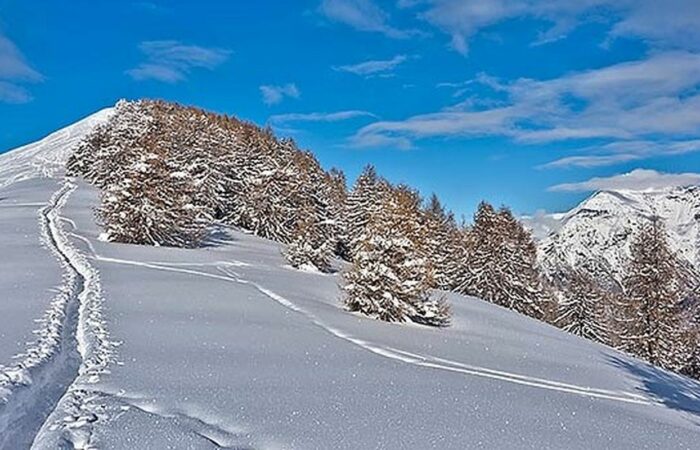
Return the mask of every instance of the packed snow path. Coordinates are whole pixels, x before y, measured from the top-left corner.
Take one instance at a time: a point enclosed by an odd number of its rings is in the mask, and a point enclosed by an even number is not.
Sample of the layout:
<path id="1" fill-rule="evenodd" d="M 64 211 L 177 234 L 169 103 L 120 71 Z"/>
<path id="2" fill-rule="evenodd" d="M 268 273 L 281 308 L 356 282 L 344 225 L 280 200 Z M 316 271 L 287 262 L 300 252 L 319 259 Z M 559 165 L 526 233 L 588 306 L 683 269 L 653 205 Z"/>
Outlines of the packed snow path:
<path id="1" fill-rule="evenodd" d="M 80 356 L 77 350 L 78 297 L 85 287 L 85 279 L 77 270 L 59 242 L 65 242 L 65 238 L 59 237 L 58 211 L 71 189 L 65 184 L 51 199 L 50 204 L 40 210 L 40 221 L 43 241 L 64 268 L 64 283 L 46 315 L 43 328 L 38 331 L 39 339 L 14 365 L 0 369 L 0 392 L 2 396 L 0 407 L 0 448 L 27 448 L 38 431 L 67 389 L 77 376 L 80 363 Z"/>
<path id="2" fill-rule="evenodd" d="M 87 261 L 68 241 L 61 222 L 60 211 L 69 196 L 77 186 L 67 179 L 52 197 L 48 205 L 40 210 L 40 225 L 42 241 L 55 257 L 63 270 L 63 284 L 42 321 L 42 327 L 37 330 L 38 339 L 14 364 L 0 369 L 0 449 L 28 448 L 35 439 L 36 435 L 51 416 L 55 416 L 50 428 L 58 433 L 56 439 L 63 441 L 85 440 L 87 427 L 73 427 L 69 431 L 65 424 L 77 421 L 85 414 L 92 414 L 80 399 L 86 391 L 78 386 L 78 382 L 94 382 L 107 364 L 111 350 L 102 324 L 100 306 L 101 296 L 97 273 Z"/>

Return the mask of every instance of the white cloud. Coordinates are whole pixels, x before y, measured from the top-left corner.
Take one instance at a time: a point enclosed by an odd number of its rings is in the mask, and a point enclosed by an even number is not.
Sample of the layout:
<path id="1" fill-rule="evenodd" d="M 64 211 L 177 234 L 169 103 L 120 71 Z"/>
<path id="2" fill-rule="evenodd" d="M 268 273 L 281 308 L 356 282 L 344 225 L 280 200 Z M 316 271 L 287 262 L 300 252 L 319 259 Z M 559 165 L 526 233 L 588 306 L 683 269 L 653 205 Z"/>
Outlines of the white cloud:
<path id="1" fill-rule="evenodd" d="M 618 163 L 643 160 L 658 155 L 677 155 L 695 152 L 700 152 L 700 139 L 680 141 L 627 141 L 615 142 L 599 146 L 585 147 L 579 151 L 585 155 L 571 156 L 555 160 L 539 167 L 544 168 L 570 168 L 574 167 L 585 168 L 592 168 L 613 165 Z"/>
<path id="2" fill-rule="evenodd" d="M 700 50 L 700 3 L 696 0 L 666 0 L 662 2 L 657 0 L 631 0 L 627 2 L 629 6 L 623 18 L 615 24 L 611 32 L 612 37 L 622 36 L 643 38 L 656 46 L 680 48 L 691 50 Z"/>
<path id="3" fill-rule="evenodd" d="M 522 142 L 536 143 L 597 138 L 631 140 L 654 136 L 677 139 L 700 137 L 700 54 L 674 51 L 656 54 L 644 60 L 622 63 L 599 69 L 570 74 L 560 78 L 548 80 L 520 79 L 505 83 L 483 75 L 467 83 L 478 83 L 487 86 L 496 96 L 469 100 L 437 112 L 419 115 L 398 121 L 384 121 L 371 124 L 361 129 L 355 139 L 359 143 L 376 141 L 375 135 L 413 139 L 436 137 L 464 137 L 489 135 L 506 136 Z"/>
<path id="4" fill-rule="evenodd" d="M 328 113 L 324 112 L 302 113 L 291 113 L 271 116 L 269 120 L 271 122 L 280 124 L 294 122 L 336 122 L 363 117 L 377 117 L 368 111 L 350 110 L 346 111 L 341 111 Z"/>
<path id="5" fill-rule="evenodd" d="M 629 173 L 616 175 L 608 177 L 596 177 L 583 182 L 559 184 L 551 187 L 547 190 L 555 192 L 586 192 L 604 190 L 632 190 L 637 191 L 661 189 L 665 188 L 681 186 L 700 185 L 700 173 L 668 173 L 658 172 L 654 170 L 636 169 Z"/>
<path id="6" fill-rule="evenodd" d="M 5 37 L 0 34 L 0 78 L 5 79 L 11 79 L 17 81 L 40 81 L 43 77 L 35 70 L 29 66 L 24 57 L 15 44 Z"/>
<path id="7" fill-rule="evenodd" d="M 700 7 L 697 0 L 669 0 L 662 2 L 655 0 L 438 0 L 415 1 L 400 0 L 399 5 L 406 7 L 416 6 L 421 8 L 421 16 L 428 22 L 450 35 L 452 48 L 463 54 L 468 54 L 470 40 L 489 27 L 506 21 L 525 17 L 545 22 L 535 44 L 550 42 L 564 37 L 583 22 L 603 19 L 611 24 L 609 38 L 624 36 L 644 39 L 656 46 L 666 48 L 700 49 Z"/>
<path id="8" fill-rule="evenodd" d="M 0 80 L 0 102 L 16 104 L 26 103 L 32 100 L 32 98 L 28 91 L 22 87 L 16 84 L 11 83 Z"/>
<path id="9" fill-rule="evenodd" d="M 407 55 L 398 55 L 388 60 L 373 60 L 351 65 L 346 65 L 334 67 L 334 70 L 351 73 L 356 75 L 365 76 L 386 76 L 391 74 L 396 67 L 408 60 Z"/>
<path id="10" fill-rule="evenodd" d="M 319 7 L 319 12 L 331 21 L 342 23 L 361 31 L 381 33 L 391 38 L 402 39 L 417 34 L 416 30 L 401 30 L 389 24 L 389 14 L 378 6 L 371 0 L 322 0 Z"/>
<path id="11" fill-rule="evenodd" d="M 562 227 L 561 214 L 552 214 L 540 209 L 536 211 L 534 215 L 520 217 L 521 221 L 526 228 L 530 229 L 535 239 L 540 240 L 545 238 L 554 232 L 558 231 Z"/>
<path id="12" fill-rule="evenodd" d="M 263 97 L 263 102 L 268 105 L 272 105 L 280 103 L 285 97 L 294 98 L 299 98 L 301 94 L 296 85 L 292 83 L 289 83 L 284 85 L 264 85 L 260 86 L 260 90 Z"/>
<path id="13" fill-rule="evenodd" d="M 193 45 L 188 45 L 172 40 L 163 40 L 159 41 L 144 41 L 138 47 L 146 57 L 146 61 L 135 68 L 128 70 L 127 74 L 137 81 L 151 79 L 163 82 L 174 83 L 185 80 L 190 71 L 195 68 L 203 68 L 212 70 L 227 60 L 231 52 L 225 49 L 215 48 L 209 48 Z"/>
<path id="14" fill-rule="evenodd" d="M 32 97 L 23 84 L 43 81 L 43 76 L 30 66 L 23 55 L 12 41 L 0 34 L 0 102 L 20 104 L 31 101 Z"/>

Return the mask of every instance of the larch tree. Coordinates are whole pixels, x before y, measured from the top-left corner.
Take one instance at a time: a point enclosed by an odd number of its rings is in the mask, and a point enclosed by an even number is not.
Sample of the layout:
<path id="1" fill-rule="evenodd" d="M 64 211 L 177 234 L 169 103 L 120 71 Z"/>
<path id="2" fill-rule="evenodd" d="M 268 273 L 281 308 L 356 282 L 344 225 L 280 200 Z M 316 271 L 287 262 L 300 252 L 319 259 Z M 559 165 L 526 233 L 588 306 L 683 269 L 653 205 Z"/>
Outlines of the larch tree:
<path id="1" fill-rule="evenodd" d="M 283 254 L 291 266 L 301 269 L 310 268 L 318 270 L 322 272 L 328 272 L 331 266 L 330 262 L 333 254 L 333 248 L 330 241 L 319 231 L 320 226 L 317 222 L 311 207 L 303 208 L 306 213 L 302 219 L 297 222 L 296 229 L 292 236 L 292 240 L 287 246 L 283 252 Z"/>
<path id="2" fill-rule="evenodd" d="M 424 210 L 423 214 L 425 225 L 427 231 L 426 242 L 428 253 L 435 271 L 435 282 L 437 287 L 447 290 L 451 289 L 452 283 L 450 270 L 453 265 L 451 260 L 460 254 L 461 237 L 452 213 L 445 210 L 436 194 L 432 194 Z"/>
<path id="3" fill-rule="evenodd" d="M 412 216 L 411 206 L 412 202 L 405 190 L 386 197 L 381 206 L 381 215 L 373 215 L 358 240 L 352 265 L 344 274 L 344 303 L 348 309 L 382 320 L 400 322 L 411 321 L 436 326 L 445 326 L 449 324 L 451 312 L 443 298 L 431 299 L 431 289 L 434 282 L 432 269 L 430 263 L 414 240 L 412 226 L 407 224 Z"/>
<path id="4" fill-rule="evenodd" d="M 354 256 L 355 251 L 359 249 L 359 243 L 365 231 L 373 216 L 378 213 L 382 199 L 388 190 L 388 186 L 385 180 L 378 176 L 374 167 L 370 165 L 367 165 L 356 181 L 347 199 L 345 213 L 343 217 L 344 229 L 347 235 L 347 242 L 348 252 L 351 258 Z"/>
<path id="5" fill-rule="evenodd" d="M 183 171 L 175 171 L 168 167 L 167 157 L 160 152 L 146 152 L 134 158 L 133 169 L 123 178 L 108 185 L 104 190 L 102 196 L 102 205 L 98 208 L 97 215 L 104 228 L 107 240 L 117 242 L 168 246 L 191 247 L 198 246 L 207 233 L 207 227 L 211 219 L 209 212 L 205 207 L 195 204 L 196 189 L 190 174 Z"/>
<path id="6" fill-rule="evenodd" d="M 601 343 L 609 344 L 609 329 L 607 309 L 608 303 L 608 296 L 586 272 L 578 270 L 574 272 L 569 278 L 563 302 L 559 306 L 559 314 L 555 323 L 567 332 Z"/>
<path id="7" fill-rule="evenodd" d="M 536 248 L 531 236 L 506 208 L 496 211 L 489 203 L 481 202 L 475 215 L 474 225 L 469 233 L 467 246 L 468 250 L 467 256 L 456 280 L 455 288 L 458 292 L 479 297 L 483 299 L 541 320 L 550 321 L 554 318 L 556 305 L 538 270 Z"/>
<path id="8" fill-rule="evenodd" d="M 621 343 L 623 349 L 653 364 L 672 370 L 680 370 L 686 365 L 693 350 L 684 328 L 681 304 L 683 297 L 677 259 L 669 248 L 663 224 L 655 219 L 652 223 L 642 228 L 635 238 L 631 246 L 631 258 L 624 281 L 624 300 L 622 306 L 618 312 L 621 316 L 618 321 Z"/>
<path id="9" fill-rule="evenodd" d="M 326 181 L 329 187 L 330 201 L 330 206 L 332 221 L 331 226 L 335 242 L 334 247 L 334 253 L 345 260 L 350 260 L 349 248 L 348 233 L 346 227 L 346 222 L 343 217 L 346 211 L 348 198 L 347 181 L 343 171 L 337 168 L 333 168 L 328 172 Z"/>

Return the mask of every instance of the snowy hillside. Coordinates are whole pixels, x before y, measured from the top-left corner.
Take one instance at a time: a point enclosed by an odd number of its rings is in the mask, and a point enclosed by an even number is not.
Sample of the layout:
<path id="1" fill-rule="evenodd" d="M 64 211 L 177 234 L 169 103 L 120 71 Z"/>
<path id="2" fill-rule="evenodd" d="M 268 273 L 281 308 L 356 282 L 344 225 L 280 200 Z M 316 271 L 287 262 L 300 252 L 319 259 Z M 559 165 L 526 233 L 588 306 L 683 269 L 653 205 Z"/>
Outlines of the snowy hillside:
<path id="1" fill-rule="evenodd" d="M 224 227 L 196 250 L 108 243 L 102 240 L 92 212 L 99 202 L 97 190 L 78 179 L 65 178 L 61 165 L 82 135 L 109 115 L 106 110 L 38 142 L 0 157 L 0 412 L 0 449 L 110 448 L 255 449 L 674 448 L 696 449 L 699 436 L 700 384 L 478 299 L 448 294 L 453 310 L 452 326 L 444 329 L 384 323 L 346 312 L 339 302 L 338 275 L 297 271 L 286 265 L 277 243 Z M 680 214 L 673 217 L 696 246 L 687 251 L 697 265 L 697 223 Z M 596 202 L 566 217 L 562 231 L 594 214 Z M 614 205 L 643 213 L 644 197 L 621 197 Z M 683 201 L 697 201 L 698 191 L 688 190 L 672 194 Z M 611 220 L 604 230 L 614 241 L 619 224 Z M 656 207 L 672 208 L 672 200 L 660 200 Z"/>
<path id="2" fill-rule="evenodd" d="M 550 234 L 541 240 L 539 246 L 539 258 L 546 272 L 555 279 L 562 270 L 571 267 L 585 267 L 608 287 L 620 281 L 629 255 L 630 244 L 635 233 L 653 217 L 660 217 L 666 225 L 671 248 L 694 270 L 700 270 L 700 186 L 651 191 L 603 191 L 596 193 L 566 214 L 551 217 Z"/>
<path id="3" fill-rule="evenodd" d="M 16 182 L 43 176 L 48 177 L 62 171 L 73 149 L 90 130 L 98 124 L 105 123 L 114 112 L 114 108 L 106 108 L 79 121 L 72 125 L 55 132 L 37 142 L 26 145 L 6 154 L 0 154 L 0 187 L 4 187 Z"/>

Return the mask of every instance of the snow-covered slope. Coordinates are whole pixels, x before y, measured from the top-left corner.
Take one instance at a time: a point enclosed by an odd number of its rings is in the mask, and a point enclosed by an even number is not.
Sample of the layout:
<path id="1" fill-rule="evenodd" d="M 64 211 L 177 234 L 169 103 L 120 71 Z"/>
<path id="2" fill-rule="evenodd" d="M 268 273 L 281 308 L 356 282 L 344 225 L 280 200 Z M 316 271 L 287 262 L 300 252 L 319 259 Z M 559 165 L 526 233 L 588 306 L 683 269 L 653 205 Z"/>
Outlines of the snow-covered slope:
<path id="1" fill-rule="evenodd" d="M 630 245 L 635 233 L 652 218 L 660 217 L 666 225 L 671 247 L 687 265 L 697 271 L 700 267 L 700 187 L 694 186 L 651 191 L 602 191 L 593 195 L 568 213 L 555 218 L 556 225 L 552 227 L 552 232 L 539 242 L 539 256 L 545 271 L 556 280 L 562 271 L 572 267 L 584 267 L 606 285 L 613 285 L 621 280 L 629 257 Z"/>
<path id="2" fill-rule="evenodd" d="M 0 188 L 23 180 L 41 177 L 50 177 L 62 172 L 74 146 L 94 127 L 107 121 L 114 112 L 114 108 L 106 108 L 71 125 L 57 131 L 34 143 L 29 144 L 9 152 L 0 154 Z"/>
<path id="3" fill-rule="evenodd" d="M 0 345 L 21 349 L 16 359 L 0 351 L 0 449 L 172 448 L 177 449 L 280 449 L 649 448 L 695 448 L 699 438 L 700 384 L 477 299 L 449 294 L 454 310 L 453 326 L 443 329 L 383 323 L 348 313 L 339 306 L 338 276 L 298 271 L 286 266 L 276 243 L 230 229 L 219 230 L 206 247 L 193 250 L 112 244 L 98 240 L 100 232 L 92 217 L 99 193 L 83 182 L 63 178 L 60 170 L 44 172 L 41 161 L 54 159 L 38 152 L 32 157 L 13 156 L 19 167 L 4 166 L 8 173 L 33 166 L 35 176 L 19 176 L 0 188 L 0 227 L 6 223 L 16 232 L 0 235 L 0 284 Z M 65 154 L 74 142 L 68 140 L 45 149 Z M 27 344 L 30 329 L 37 328 L 36 342 Z M 34 237 L 15 242 L 18 235 Z"/>

